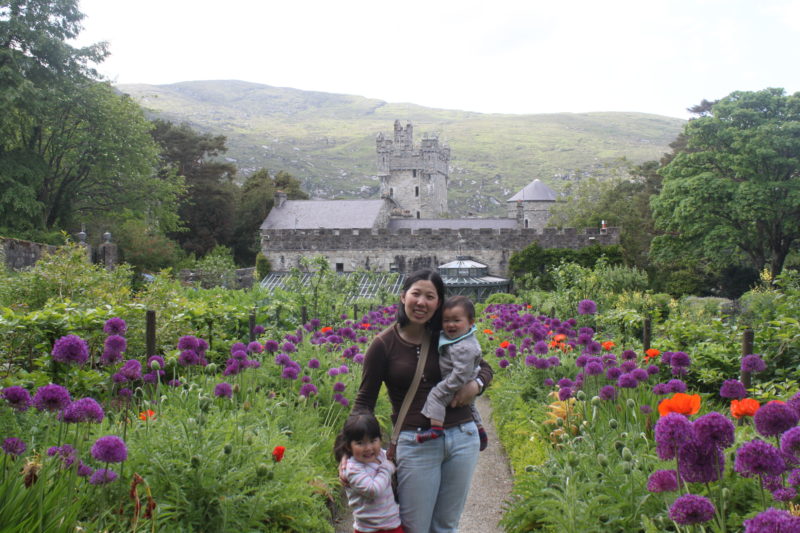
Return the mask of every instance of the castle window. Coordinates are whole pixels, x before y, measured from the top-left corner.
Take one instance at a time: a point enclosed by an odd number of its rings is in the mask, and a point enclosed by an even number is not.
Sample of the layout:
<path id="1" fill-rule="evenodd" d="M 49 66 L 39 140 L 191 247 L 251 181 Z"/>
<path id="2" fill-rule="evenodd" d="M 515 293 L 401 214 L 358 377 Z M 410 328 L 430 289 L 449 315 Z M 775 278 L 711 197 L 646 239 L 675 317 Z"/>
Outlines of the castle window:
<path id="1" fill-rule="evenodd" d="M 335 267 L 337 273 L 343 273 L 344 271 L 344 264 L 342 263 L 337 263 L 336 262 Z"/>
<path id="2" fill-rule="evenodd" d="M 389 265 L 389 272 L 398 272 L 398 269 L 396 263 L 392 262 L 390 262 Z"/>
<path id="3" fill-rule="evenodd" d="M 412 177 L 417 177 L 417 170 L 415 169 L 413 170 L 412 171 Z"/>
<path id="4" fill-rule="evenodd" d="M 389 191 L 389 197 L 392 198 L 393 196 L 393 188 L 390 188 Z"/>
<path id="5" fill-rule="evenodd" d="M 418 211 L 416 211 L 416 218 L 419 219 L 420 219 L 420 212 Z"/>
<path id="6" fill-rule="evenodd" d="M 525 228 L 529 228 L 529 223 L 528 219 L 525 219 L 524 222 L 524 226 Z"/>
<path id="7" fill-rule="evenodd" d="M 419 186 L 415 186 L 415 197 L 419 197 Z"/>

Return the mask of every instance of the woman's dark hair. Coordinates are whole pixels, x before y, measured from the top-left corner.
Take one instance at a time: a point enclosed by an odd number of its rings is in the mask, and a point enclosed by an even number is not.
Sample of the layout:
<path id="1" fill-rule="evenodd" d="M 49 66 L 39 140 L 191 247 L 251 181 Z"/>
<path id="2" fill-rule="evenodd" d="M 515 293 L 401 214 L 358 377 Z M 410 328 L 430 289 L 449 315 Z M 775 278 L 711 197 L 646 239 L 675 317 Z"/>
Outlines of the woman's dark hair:
<path id="1" fill-rule="evenodd" d="M 470 321 L 473 321 L 475 317 L 475 309 L 474 305 L 470 299 L 462 295 L 455 295 L 447 299 L 442 307 L 442 311 L 459 307 L 463 309 Z"/>
<path id="2" fill-rule="evenodd" d="M 443 280 L 437 271 L 432 269 L 422 269 L 414 272 L 405 278 L 402 289 L 403 294 L 417 281 L 425 280 L 433 283 L 439 299 L 439 304 L 437 309 L 432 317 L 427 324 L 427 328 L 433 333 L 437 334 L 442 328 L 442 309 L 445 299 L 445 289 Z M 410 320 L 405 312 L 404 305 L 401 303 L 398 308 L 397 315 L 397 322 L 402 327 L 406 326 Z"/>
<path id="3" fill-rule="evenodd" d="M 381 430 L 380 425 L 376 417 L 370 412 L 361 412 L 350 415 L 346 420 L 342 430 L 336 438 L 334 445 L 334 454 L 337 461 L 341 460 L 343 456 L 351 456 L 352 452 L 350 445 L 351 442 L 361 440 L 365 438 L 372 439 L 377 437 L 381 438 Z"/>

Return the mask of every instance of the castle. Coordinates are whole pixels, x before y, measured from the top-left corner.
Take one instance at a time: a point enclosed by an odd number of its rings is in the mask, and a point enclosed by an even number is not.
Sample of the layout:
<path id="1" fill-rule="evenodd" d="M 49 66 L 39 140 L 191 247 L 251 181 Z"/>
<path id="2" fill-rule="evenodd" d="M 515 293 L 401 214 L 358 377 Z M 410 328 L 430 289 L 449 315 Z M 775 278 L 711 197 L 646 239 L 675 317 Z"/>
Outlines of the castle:
<path id="1" fill-rule="evenodd" d="M 446 218 L 450 149 L 433 136 L 425 136 L 418 148 L 414 143 L 412 125 L 395 121 L 393 139 L 388 139 L 381 132 L 376 139 L 381 198 L 372 200 L 287 200 L 285 193 L 276 192 L 274 206 L 261 226 L 261 250 L 277 273 L 299 265 L 300 257 L 322 255 L 328 259 L 332 269 L 338 272 L 352 272 L 360 269 L 406 273 L 425 267 L 434 268 L 460 257 L 469 257 L 486 265 L 492 274 L 507 277 L 510 255 L 534 242 L 545 248 L 559 247 L 576 249 L 595 244 L 619 244 L 618 228 L 589 228 L 581 232 L 568 228 L 561 230 L 546 227 L 550 207 L 557 199 L 556 193 L 537 178 L 507 201 L 507 216 L 495 218 Z"/>

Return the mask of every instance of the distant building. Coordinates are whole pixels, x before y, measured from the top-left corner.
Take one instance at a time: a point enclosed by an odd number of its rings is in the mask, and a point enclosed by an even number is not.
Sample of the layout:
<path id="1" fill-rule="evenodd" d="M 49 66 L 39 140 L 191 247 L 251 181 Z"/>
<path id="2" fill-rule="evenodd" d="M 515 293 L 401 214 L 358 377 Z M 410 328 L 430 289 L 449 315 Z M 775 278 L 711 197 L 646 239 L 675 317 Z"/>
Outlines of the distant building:
<path id="1" fill-rule="evenodd" d="M 287 271 L 298 265 L 301 257 L 322 255 L 328 259 L 334 271 L 352 272 L 360 269 L 408 273 L 423 267 L 434 268 L 462 257 L 481 263 L 496 276 L 507 276 L 510 255 L 536 241 L 544 248 L 556 247 L 577 249 L 591 244 L 617 244 L 620 236 L 616 228 L 589 228 L 580 233 L 573 229 L 558 230 L 546 227 L 550 207 L 557 199 L 557 194 L 540 180 L 535 179 L 507 201 L 507 218 L 441 218 L 447 211 L 447 192 L 450 149 L 434 137 L 425 137 L 420 147 L 414 145 L 412 124 L 403 127 L 396 120 L 393 139 L 386 139 L 382 133 L 377 136 L 378 172 L 381 182 L 381 198 L 374 200 L 287 200 L 285 193 L 277 192 L 274 206 L 261 226 L 261 248 L 275 271 Z"/>

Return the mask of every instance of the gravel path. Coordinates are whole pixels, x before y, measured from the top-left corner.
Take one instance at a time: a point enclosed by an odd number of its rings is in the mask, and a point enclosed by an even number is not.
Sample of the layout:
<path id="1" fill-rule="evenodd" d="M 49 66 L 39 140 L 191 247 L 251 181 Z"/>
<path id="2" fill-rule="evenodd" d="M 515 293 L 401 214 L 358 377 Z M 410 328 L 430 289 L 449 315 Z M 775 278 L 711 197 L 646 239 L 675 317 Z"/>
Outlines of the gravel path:
<path id="1" fill-rule="evenodd" d="M 489 438 L 489 447 L 481 452 L 466 505 L 459 526 L 459 533 L 503 533 L 497 522 L 501 519 L 505 501 L 510 494 L 512 486 L 512 477 L 507 458 L 498 438 L 492 421 L 491 408 L 488 398 L 482 396 L 477 399 L 476 405 L 483 419 Z M 340 517 L 336 524 L 336 533 L 352 533 L 352 515 Z"/>

